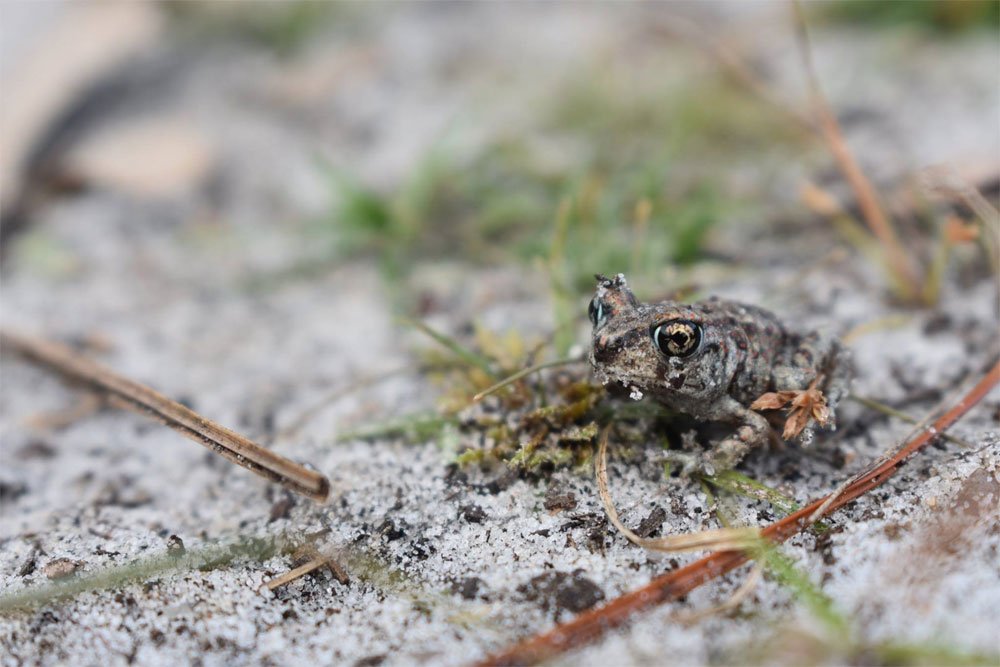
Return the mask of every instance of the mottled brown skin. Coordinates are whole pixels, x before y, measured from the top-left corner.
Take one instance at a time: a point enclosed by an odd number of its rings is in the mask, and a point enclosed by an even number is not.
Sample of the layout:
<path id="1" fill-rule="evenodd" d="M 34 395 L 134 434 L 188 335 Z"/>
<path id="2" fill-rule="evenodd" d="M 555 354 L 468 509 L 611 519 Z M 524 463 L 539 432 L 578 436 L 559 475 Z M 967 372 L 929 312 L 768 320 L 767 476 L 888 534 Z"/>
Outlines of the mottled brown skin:
<path id="1" fill-rule="evenodd" d="M 674 450 L 668 455 L 682 464 L 685 475 L 696 470 L 710 473 L 735 466 L 749 450 L 775 436 L 766 418 L 747 407 L 767 391 L 806 390 L 819 373 L 823 375 L 822 387 L 831 411 L 831 429 L 835 423 L 835 406 L 847 391 L 852 371 L 847 351 L 836 339 L 824 337 L 815 332 L 803 335 L 788 331 L 772 313 L 754 306 L 713 298 L 692 304 L 669 301 L 653 304 L 639 304 L 628 287 L 623 274 L 613 278 L 598 276 L 598 288 L 591 304 L 591 319 L 594 324 L 591 363 L 598 381 L 623 387 L 637 400 L 647 394 L 670 409 L 707 422 L 725 422 L 735 424 L 735 432 L 701 456 Z"/>

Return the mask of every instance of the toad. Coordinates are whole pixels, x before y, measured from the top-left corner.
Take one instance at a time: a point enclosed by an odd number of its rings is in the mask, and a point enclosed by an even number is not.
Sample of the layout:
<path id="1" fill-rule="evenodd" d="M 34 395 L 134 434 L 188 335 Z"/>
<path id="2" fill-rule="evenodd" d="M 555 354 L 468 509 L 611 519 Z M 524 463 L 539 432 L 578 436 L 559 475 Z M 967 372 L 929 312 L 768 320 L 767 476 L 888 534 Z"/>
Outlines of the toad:
<path id="1" fill-rule="evenodd" d="M 666 452 L 669 459 L 679 464 L 683 475 L 699 472 L 710 474 L 736 466 L 750 449 L 777 437 L 768 420 L 753 408 L 778 407 L 774 400 L 757 401 L 765 395 L 808 408 L 807 404 L 791 397 L 808 396 L 814 403 L 808 426 L 800 430 L 799 438 L 808 443 L 816 425 L 833 430 L 836 424 L 836 407 L 848 391 L 853 372 L 848 350 L 836 339 L 816 332 L 795 332 L 765 309 L 716 297 L 690 304 L 671 301 L 649 304 L 638 303 L 621 273 L 612 279 L 599 275 L 596 293 L 588 308 L 594 334 L 590 361 L 599 382 L 625 389 L 636 401 L 648 395 L 672 411 L 682 413 L 702 422 L 724 422 L 736 427 L 732 433 L 703 453 L 672 450 Z"/>

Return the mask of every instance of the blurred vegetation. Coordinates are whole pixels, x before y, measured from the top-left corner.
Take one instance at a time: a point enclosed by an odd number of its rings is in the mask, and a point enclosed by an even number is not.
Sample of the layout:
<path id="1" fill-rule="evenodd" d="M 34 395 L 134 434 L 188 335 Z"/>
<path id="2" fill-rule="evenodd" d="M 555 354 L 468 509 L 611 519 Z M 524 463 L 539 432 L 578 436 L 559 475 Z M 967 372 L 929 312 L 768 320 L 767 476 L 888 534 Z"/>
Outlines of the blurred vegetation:
<path id="1" fill-rule="evenodd" d="M 865 26 L 880 27 L 897 27 L 904 26 L 917 27 L 941 33 L 956 33 L 972 29 L 991 29 L 995 32 L 1000 26 L 1000 3 L 995 0 L 839 0 L 824 4 L 822 14 L 834 20 Z"/>
<path id="2" fill-rule="evenodd" d="M 319 0 L 256 0 L 252 2 L 226 2 L 208 1 L 174 2 L 163 3 L 162 7 L 181 29 L 202 37 L 218 35 L 243 39 L 264 47 L 281 56 L 291 56 L 322 28 L 332 23 L 346 11 L 350 11 L 354 3 L 349 3 Z"/>
<path id="3" fill-rule="evenodd" d="M 469 155 L 441 142 L 398 187 L 386 192 L 368 187 L 344 173 L 330 172 L 338 206 L 312 228 L 315 234 L 328 239 L 339 256 L 366 253 L 379 258 L 386 276 L 397 283 L 420 259 L 457 258 L 476 264 L 503 264 L 511 261 L 542 262 L 551 272 L 556 289 L 572 299 L 593 289 L 593 272 L 628 272 L 636 283 L 661 274 L 667 266 L 687 266 L 705 257 L 712 229 L 746 207 L 745 195 L 736 196 L 725 182 L 734 149 L 750 155 L 780 151 L 803 138 L 802 133 L 745 97 L 719 76 L 681 85 L 667 85 L 642 92 L 624 88 L 613 71 L 571 81 L 544 101 L 537 124 L 514 137 L 502 136 Z"/>
<path id="4" fill-rule="evenodd" d="M 529 264 L 548 273 L 554 313 L 556 357 L 564 357 L 573 341 L 571 326 L 578 318 L 580 299 L 592 290 L 594 273 L 626 272 L 639 292 L 683 281 L 685 270 L 708 258 L 738 263 L 739 257 L 719 257 L 711 243 L 719 226 L 753 218 L 753 211 L 774 210 L 769 182 L 789 160 L 806 163 L 822 147 L 806 129 L 766 102 L 724 72 L 706 54 L 672 49 L 670 66 L 655 56 L 631 61 L 597 57 L 571 78 L 551 82 L 540 97 L 526 88 L 522 96 L 530 119 L 512 127 L 500 123 L 495 135 L 472 148 L 442 138 L 397 185 L 375 188 L 347 172 L 329 171 L 335 207 L 308 225 L 309 257 L 278 276 L 253 277 L 257 286 L 312 276 L 346 257 L 367 256 L 377 260 L 398 305 L 408 314 L 407 276 L 419 261 L 449 259 L 479 265 Z M 361 30 L 370 14 L 354 5 L 308 2 L 239 4 L 239 12 L 215 3 L 196 3 L 169 10 L 190 25 L 254 40 L 281 54 L 291 54 L 321 27 L 336 22 Z M 895 255 L 909 252 L 914 275 L 898 275 L 887 247 L 881 247 L 844 203 L 826 206 L 824 214 L 844 237 L 884 268 L 897 301 L 926 305 L 936 303 L 950 256 L 948 243 L 910 244 Z M 880 25 L 920 24 L 938 30 L 956 30 L 1000 22 L 1000 3 L 975 1 L 873 2 L 858 0 L 816 6 L 816 13 L 832 19 Z M 936 220 L 922 234 L 934 235 L 941 227 Z M 913 224 L 894 230 L 905 237 Z"/>
<path id="5" fill-rule="evenodd" d="M 806 163 L 819 146 L 810 134 L 725 74 L 705 54 L 672 48 L 670 65 L 653 57 L 642 60 L 595 59 L 569 80 L 555 81 L 537 99 L 526 89 L 523 95 L 531 120 L 511 130 L 501 124 L 496 135 L 472 150 L 442 139 L 396 186 L 376 188 L 345 172 L 330 172 L 336 206 L 324 217 L 308 225 L 310 257 L 279 276 L 254 277 L 255 285 L 312 276 L 345 257 L 363 255 L 375 258 L 402 305 L 409 271 L 423 260 L 454 259 L 478 265 L 529 263 L 548 272 L 558 327 L 567 325 L 579 309 L 578 300 L 592 289 L 594 272 L 626 272 L 641 292 L 714 255 L 711 241 L 718 228 L 767 209 L 769 179 L 790 159 Z M 322 28 L 337 24 L 356 32 L 372 27 L 376 14 L 357 3 L 293 2 L 222 3 L 197 2 L 166 5 L 179 24 L 194 30 L 254 41 L 283 56 L 292 55 Z M 811 6 L 818 17 L 875 26 L 916 25 L 941 32 L 1000 25 L 1000 2 L 969 0 L 909 1 L 856 0 Z M 935 303 L 948 259 L 942 243 L 929 253 L 918 247 L 908 248 L 920 269 L 927 265 L 925 284 L 911 288 L 887 269 L 896 292 L 909 291 L 901 301 Z M 878 262 L 886 262 L 864 229 L 839 211 L 834 222 L 843 235 Z M 556 349 L 562 357 L 570 339 L 562 330 L 556 334 Z"/>

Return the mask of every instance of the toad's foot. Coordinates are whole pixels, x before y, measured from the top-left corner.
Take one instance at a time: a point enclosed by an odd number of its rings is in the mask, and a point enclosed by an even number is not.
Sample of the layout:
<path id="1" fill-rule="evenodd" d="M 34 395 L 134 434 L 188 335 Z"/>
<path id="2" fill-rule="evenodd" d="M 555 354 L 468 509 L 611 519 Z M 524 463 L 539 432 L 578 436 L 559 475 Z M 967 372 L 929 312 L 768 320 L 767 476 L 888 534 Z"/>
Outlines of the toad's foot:
<path id="1" fill-rule="evenodd" d="M 676 450 L 668 450 L 662 453 L 664 461 L 673 465 L 679 466 L 679 473 L 681 477 L 686 478 L 696 475 L 706 474 L 707 475 L 714 475 L 714 469 L 709 462 L 704 454 L 688 452 Z"/>
<path id="2" fill-rule="evenodd" d="M 761 415 L 740 405 L 733 399 L 723 406 L 725 413 L 719 415 L 739 424 L 734 433 L 704 453 L 696 454 L 688 452 L 671 450 L 664 453 L 669 461 L 675 461 L 681 465 L 681 475 L 686 477 L 695 473 L 699 473 L 711 476 L 735 467 L 752 448 L 767 443 L 774 433 L 769 424 Z"/>
<path id="3" fill-rule="evenodd" d="M 665 462 L 679 466 L 679 473 L 681 477 L 686 478 L 699 475 L 712 476 L 736 466 L 751 446 L 737 438 L 730 438 L 722 442 L 709 451 L 697 453 L 677 450 L 668 450 L 662 453 Z"/>

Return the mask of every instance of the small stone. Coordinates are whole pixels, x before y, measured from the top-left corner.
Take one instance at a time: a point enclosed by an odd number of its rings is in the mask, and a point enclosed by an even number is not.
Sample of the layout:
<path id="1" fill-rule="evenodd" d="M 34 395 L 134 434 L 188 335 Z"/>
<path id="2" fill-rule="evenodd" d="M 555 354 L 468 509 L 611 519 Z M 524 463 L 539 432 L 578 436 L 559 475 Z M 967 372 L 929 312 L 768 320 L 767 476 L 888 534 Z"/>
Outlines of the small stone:
<path id="1" fill-rule="evenodd" d="M 641 521 L 635 532 L 639 537 L 648 538 L 658 534 L 662 525 L 666 518 L 666 513 L 664 509 L 657 507 L 645 518 Z"/>
<path id="2" fill-rule="evenodd" d="M 451 589 L 453 593 L 458 594 L 465 600 L 472 600 L 478 597 L 485 582 L 478 577 L 468 577 L 460 581 L 453 582 Z"/>
<path id="3" fill-rule="evenodd" d="M 572 573 L 558 572 L 547 572 L 535 577 L 517 589 L 527 600 L 538 602 L 543 609 L 560 611 L 565 610 L 574 613 L 585 611 L 604 599 L 604 593 L 594 582 L 582 575 L 583 570 L 577 570 Z"/>
<path id="4" fill-rule="evenodd" d="M 464 505 L 460 510 L 461 517 L 468 523 L 483 523 L 489 518 L 483 509 L 477 505 Z"/>
<path id="5" fill-rule="evenodd" d="M 570 491 L 566 491 L 562 487 L 556 486 L 550 486 L 546 494 L 543 507 L 549 512 L 556 513 L 565 510 L 573 510 L 577 505 L 577 501 L 574 494 Z"/>
<path id="6" fill-rule="evenodd" d="M 68 558 L 58 558 L 48 563 L 43 567 L 43 571 L 47 578 L 54 580 L 58 580 L 66 578 L 70 576 L 76 572 L 80 565 L 77 561 L 72 560 Z"/>
<path id="7" fill-rule="evenodd" d="M 385 536 L 388 541 L 394 541 L 402 538 L 406 535 L 405 531 L 406 523 L 401 521 L 399 527 L 391 519 L 387 519 L 377 527 L 377 532 Z"/>
<path id="8" fill-rule="evenodd" d="M 290 494 L 286 494 L 271 506 L 269 517 L 269 523 L 273 522 L 277 520 L 287 518 L 291 509 L 295 506 L 295 500 Z"/>

